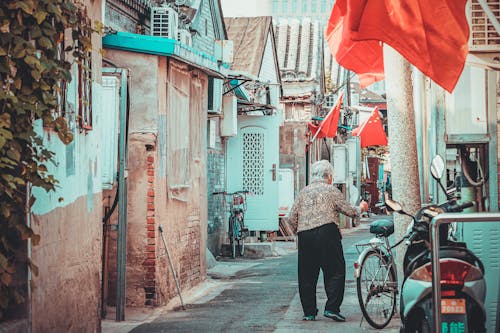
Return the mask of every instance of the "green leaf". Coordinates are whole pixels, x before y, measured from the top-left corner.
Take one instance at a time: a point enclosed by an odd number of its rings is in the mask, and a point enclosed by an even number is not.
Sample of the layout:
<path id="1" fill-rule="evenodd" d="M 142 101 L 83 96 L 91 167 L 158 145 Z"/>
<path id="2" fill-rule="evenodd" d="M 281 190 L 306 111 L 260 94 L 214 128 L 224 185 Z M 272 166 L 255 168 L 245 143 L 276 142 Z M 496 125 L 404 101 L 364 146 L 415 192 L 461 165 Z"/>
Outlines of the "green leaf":
<path id="1" fill-rule="evenodd" d="M 45 37 L 42 37 L 38 39 L 38 43 L 40 46 L 41 47 L 47 49 L 51 49 L 53 46 L 53 44 L 49 38 Z"/>
<path id="2" fill-rule="evenodd" d="M 38 24 L 40 24 L 44 21 L 48 14 L 48 13 L 42 10 L 38 9 L 33 15 L 35 18 Z"/>
<path id="3" fill-rule="evenodd" d="M 40 61 L 36 57 L 29 55 L 24 58 L 24 62 L 30 66 L 30 67 L 35 68 L 39 68 L 40 66 Z"/>
<path id="4" fill-rule="evenodd" d="M 35 276 L 38 276 L 39 271 L 38 266 L 37 266 L 33 263 L 31 259 L 28 259 L 28 264 L 32 272 Z"/>
<path id="5" fill-rule="evenodd" d="M 31 76 L 37 81 L 39 81 L 41 78 L 41 73 L 37 70 L 33 69 L 31 72 Z"/>
<path id="6" fill-rule="evenodd" d="M 34 246 L 38 246 L 40 242 L 41 238 L 40 235 L 36 234 L 35 234 L 31 237 L 32 245 Z"/>

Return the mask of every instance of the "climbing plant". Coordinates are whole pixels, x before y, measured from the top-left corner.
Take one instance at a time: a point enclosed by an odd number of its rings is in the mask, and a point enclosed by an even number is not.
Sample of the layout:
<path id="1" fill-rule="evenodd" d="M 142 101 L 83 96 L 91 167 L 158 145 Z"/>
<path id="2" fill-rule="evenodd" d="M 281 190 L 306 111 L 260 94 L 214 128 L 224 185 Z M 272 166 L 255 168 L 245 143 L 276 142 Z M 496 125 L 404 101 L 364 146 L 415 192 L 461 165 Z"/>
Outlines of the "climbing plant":
<path id="1" fill-rule="evenodd" d="M 48 165 L 53 162 L 54 153 L 44 147 L 40 131 L 35 131 L 36 127 L 55 132 L 61 141 L 66 144 L 72 141 L 73 137 L 66 120 L 65 86 L 71 81 L 71 69 L 73 63 L 87 63 L 91 56 L 91 34 L 96 31 L 88 18 L 84 5 L 76 0 L 1 0 L 0 5 L 0 99 L 0 320 L 5 317 L 9 309 L 24 302 L 26 298 L 26 279 L 21 278 L 25 273 L 27 265 L 31 267 L 33 273 L 37 274 L 37 267 L 26 259 L 26 242 L 29 238 L 35 246 L 41 240 L 26 223 L 27 210 L 34 204 L 34 198 L 29 196 L 29 186 L 41 187 L 47 191 L 53 191 L 58 182 L 48 171 Z"/>

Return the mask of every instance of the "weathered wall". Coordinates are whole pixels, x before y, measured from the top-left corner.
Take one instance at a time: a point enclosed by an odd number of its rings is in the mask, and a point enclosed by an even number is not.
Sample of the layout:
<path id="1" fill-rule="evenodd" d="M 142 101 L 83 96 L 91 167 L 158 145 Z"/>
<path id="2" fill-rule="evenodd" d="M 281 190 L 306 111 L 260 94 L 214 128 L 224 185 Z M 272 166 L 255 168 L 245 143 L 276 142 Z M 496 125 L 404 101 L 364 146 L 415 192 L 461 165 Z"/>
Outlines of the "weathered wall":
<path id="1" fill-rule="evenodd" d="M 33 228 L 41 237 L 40 244 L 33 248 L 33 261 L 40 269 L 39 274 L 33 278 L 34 286 L 32 292 L 33 332 L 100 332 L 100 317 L 99 313 L 100 291 L 102 235 L 100 222 L 101 216 L 100 210 L 88 211 L 87 197 L 80 197 L 71 204 L 54 210 L 46 214 L 34 216 L 32 220 Z M 101 195 L 96 193 L 93 198 L 94 202 L 100 203 Z"/>
<path id="2" fill-rule="evenodd" d="M 54 192 L 47 193 L 39 188 L 32 188 L 36 201 L 32 208 L 32 216 L 31 221 L 34 232 L 40 235 L 41 240 L 39 245 L 32 248 L 32 260 L 38 267 L 38 274 L 33 276 L 33 283 L 31 307 L 33 332 L 100 332 L 100 315 L 99 311 L 100 295 L 102 228 L 102 212 L 101 207 L 102 197 L 100 155 L 100 145 L 101 131 L 100 114 L 102 110 L 100 102 L 101 82 L 101 38 L 96 33 L 92 37 L 92 96 L 91 100 L 92 112 L 92 129 L 81 129 L 74 114 L 67 114 L 68 124 L 74 135 L 73 142 L 67 145 L 61 143 L 56 134 L 44 128 L 38 123 L 37 131 L 43 135 L 45 147 L 54 152 L 54 164 L 48 164 L 49 172 L 59 181 Z M 75 85 L 77 80 L 73 80 L 68 88 L 66 104 L 78 114 L 78 90 Z M 92 21 L 101 19 L 101 1 L 88 1 L 86 8 Z M 76 66 L 73 66 L 72 75 L 77 78 Z"/>
<path id="3" fill-rule="evenodd" d="M 188 289 L 202 281 L 206 275 L 205 259 L 207 222 L 206 135 L 207 76 L 173 60 L 163 57 L 112 50 L 108 50 L 107 57 L 116 64 L 130 69 L 129 164 L 127 254 L 127 306 L 162 305 L 175 296 L 177 292 L 158 226 L 162 225 L 171 258 L 183 289 Z M 114 273 L 110 272 L 109 296 L 113 296 L 116 287 L 113 278 Z M 109 269 L 115 269 L 113 247 L 111 245 Z"/>

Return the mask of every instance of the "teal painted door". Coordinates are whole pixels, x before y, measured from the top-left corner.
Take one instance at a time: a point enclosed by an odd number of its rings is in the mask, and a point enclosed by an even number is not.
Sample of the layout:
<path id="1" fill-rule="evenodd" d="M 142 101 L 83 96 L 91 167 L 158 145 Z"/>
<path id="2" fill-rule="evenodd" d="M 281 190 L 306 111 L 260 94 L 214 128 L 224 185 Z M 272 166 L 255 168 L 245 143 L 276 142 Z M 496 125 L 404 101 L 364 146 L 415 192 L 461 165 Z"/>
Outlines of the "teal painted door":
<path id="1" fill-rule="evenodd" d="M 253 195 L 247 196 L 247 210 L 245 216 L 245 223 L 250 231 L 273 231 L 278 230 L 278 187 L 277 170 L 279 166 L 279 116 L 238 116 L 238 134 L 228 140 L 227 149 L 227 192 L 233 192 L 239 190 L 246 190 L 251 191 Z"/>

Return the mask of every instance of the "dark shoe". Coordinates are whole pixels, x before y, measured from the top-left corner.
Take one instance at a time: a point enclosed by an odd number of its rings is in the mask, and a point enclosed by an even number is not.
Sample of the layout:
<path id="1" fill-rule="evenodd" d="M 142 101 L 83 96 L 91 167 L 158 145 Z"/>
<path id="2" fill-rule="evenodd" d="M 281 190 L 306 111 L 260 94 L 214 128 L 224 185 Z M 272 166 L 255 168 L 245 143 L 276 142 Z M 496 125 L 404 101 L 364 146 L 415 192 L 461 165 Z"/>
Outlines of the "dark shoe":
<path id="1" fill-rule="evenodd" d="M 315 316 L 313 315 L 308 315 L 310 316 L 305 316 L 303 317 L 303 321 L 315 321 Z"/>
<path id="2" fill-rule="evenodd" d="M 328 318 L 332 319 L 338 322 L 345 322 L 346 318 L 342 315 L 339 313 L 334 313 L 330 311 L 326 310 L 324 312 L 324 316 Z"/>

